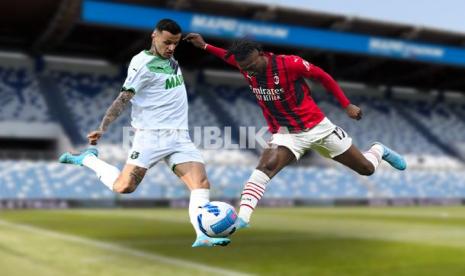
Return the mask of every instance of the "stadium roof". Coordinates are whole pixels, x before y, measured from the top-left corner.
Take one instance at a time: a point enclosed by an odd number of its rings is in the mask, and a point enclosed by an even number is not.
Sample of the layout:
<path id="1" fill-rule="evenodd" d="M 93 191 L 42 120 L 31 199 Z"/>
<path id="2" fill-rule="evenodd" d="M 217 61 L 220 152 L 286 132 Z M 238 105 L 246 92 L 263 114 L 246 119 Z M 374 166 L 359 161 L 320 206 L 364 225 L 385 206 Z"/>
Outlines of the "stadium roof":
<path id="1" fill-rule="evenodd" d="M 91 24 L 81 20 L 82 0 L 47 0 L 37 1 L 17 0 L 16 2 L 4 1 L 0 4 L 2 16 L 0 20 L 0 49 L 5 50 L 17 50 L 35 54 L 43 53 L 104 58 L 114 62 L 124 62 L 141 49 L 149 47 L 150 39 L 147 30 L 117 26 Z M 409 25 L 377 21 L 354 17 L 291 9 L 272 6 L 224 1 L 202 0 L 122 0 L 109 2 L 127 3 L 245 19 L 330 30 L 342 33 L 350 33 L 375 36 L 416 42 L 437 44 L 465 49 L 465 34 L 438 30 Z M 451 65 L 394 59 L 385 57 L 298 47 L 267 44 L 264 47 L 278 53 L 292 53 L 300 55 L 324 68 L 339 79 L 377 84 L 399 85 L 446 90 L 456 90 L 465 91 L 465 68 Z M 224 67 L 222 63 L 200 52 L 192 52 L 190 46 L 181 44 L 176 57 L 187 66 L 213 66 Z M 227 46 L 228 40 L 223 38 L 209 38 L 210 41 L 223 46 Z"/>

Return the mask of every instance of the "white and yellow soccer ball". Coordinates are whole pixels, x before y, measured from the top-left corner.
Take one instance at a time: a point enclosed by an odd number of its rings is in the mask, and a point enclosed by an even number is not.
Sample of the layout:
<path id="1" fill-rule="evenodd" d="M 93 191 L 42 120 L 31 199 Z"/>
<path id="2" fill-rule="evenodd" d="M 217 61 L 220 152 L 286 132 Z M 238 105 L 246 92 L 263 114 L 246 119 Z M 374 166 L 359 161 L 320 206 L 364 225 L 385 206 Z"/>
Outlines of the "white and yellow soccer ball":
<path id="1" fill-rule="evenodd" d="M 210 237 L 226 237 L 234 233 L 236 229 L 235 223 L 237 218 L 237 214 L 233 206 L 227 203 L 218 201 L 212 201 L 203 206 L 199 208 L 199 212 L 197 218 L 198 224 L 201 231 L 206 235 Z"/>

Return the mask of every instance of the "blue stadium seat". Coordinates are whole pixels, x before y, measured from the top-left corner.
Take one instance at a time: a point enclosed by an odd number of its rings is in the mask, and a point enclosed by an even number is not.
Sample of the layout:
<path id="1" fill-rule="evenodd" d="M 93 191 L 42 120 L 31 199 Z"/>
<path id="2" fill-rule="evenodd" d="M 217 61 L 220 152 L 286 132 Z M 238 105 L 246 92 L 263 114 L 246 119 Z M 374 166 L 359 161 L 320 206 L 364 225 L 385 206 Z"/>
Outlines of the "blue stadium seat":
<path id="1" fill-rule="evenodd" d="M 361 177 L 350 171 L 335 168 L 313 167 L 288 167 L 277 175 L 271 182 L 266 193 L 266 198 L 313 199 L 346 199 L 350 198 L 365 199 L 376 197 L 393 198 L 411 197 L 420 198 L 457 198 L 465 197 L 465 172 L 459 171 L 410 170 L 400 173 L 391 169 L 382 168 L 372 176 L 362 181 Z M 111 199 L 117 195 L 108 190 L 89 169 L 47 162 L 11 161 L 0 161 L 0 199 L 19 198 Z M 134 194 L 117 196 L 125 199 L 159 199 L 166 198 L 170 199 L 185 198 L 189 197 L 189 191 L 165 164 L 159 164 L 152 168 Z M 248 166 L 208 165 L 207 171 L 212 187 L 212 197 L 223 198 L 238 198 L 253 168 Z"/>
<path id="2" fill-rule="evenodd" d="M 11 121 L 34 122 L 50 122 L 51 120 L 46 103 L 42 95 L 38 90 L 38 83 L 34 76 L 32 71 L 28 69 L 6 68 L 0 67 L 3 70 L 0 70 L 0 121 Z"/>
<path id="3" fill-rule="evenodd" d="M 106 111 L 118 94 L 124 80 L 120 78 L 106 75 L 98 74 L 71 73 L 60 71 L 56 71 L 52 73 L 61 91 L 66 94 L 66 103 L 72 114 L 82 136 L 85 137 L 89 131 L 98 127 Z M 192 130 L 194 126 L 217 126 L 219 125 L 215 117 L 204 103 L 201 97 L 197 97 L 195 91 L 194 92 L 187 86 L 189 102 L 189 124 Z M 130 108 L 128 108 L 116 121 L 112 123 L 111 127 L 102 139 L 102 143 L 121 144 L 123 137 L 123 127 L 130 127 Z"/>

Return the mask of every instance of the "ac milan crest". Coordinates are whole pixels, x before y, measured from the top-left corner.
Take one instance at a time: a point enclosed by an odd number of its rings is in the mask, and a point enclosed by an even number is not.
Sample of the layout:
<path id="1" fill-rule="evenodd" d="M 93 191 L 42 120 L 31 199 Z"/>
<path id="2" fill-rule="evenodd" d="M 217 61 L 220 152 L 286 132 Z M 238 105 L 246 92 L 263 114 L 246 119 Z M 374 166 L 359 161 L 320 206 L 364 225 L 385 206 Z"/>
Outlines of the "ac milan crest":
<path id="1" fill-rule="evenodd" d="M 274 75 L 273 80 L 274 80 L 274 84 L 277 84 L 275 85 L 279 84 L 279 76 L 278 75 Z"/>

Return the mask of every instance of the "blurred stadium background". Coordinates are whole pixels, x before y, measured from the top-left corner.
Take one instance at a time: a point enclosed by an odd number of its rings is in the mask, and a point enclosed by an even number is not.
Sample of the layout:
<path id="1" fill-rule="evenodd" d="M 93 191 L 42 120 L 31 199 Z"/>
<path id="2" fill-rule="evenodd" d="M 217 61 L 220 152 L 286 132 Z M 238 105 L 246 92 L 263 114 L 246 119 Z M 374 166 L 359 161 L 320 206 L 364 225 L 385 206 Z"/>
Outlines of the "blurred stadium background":
<path id="1" fill-rule="evenodd" d="M 98 1 L 94 0 L 19 0 L 0 4 L 0 220 L 0 275 L 119 275 L 130 273 L 134 275 L 230 275 L 251 274 L 274 275 L 465 275 L 465 212 L 462 207 L 465 198 L 465 33 L 314 11 L 238 1 L 178 0 Z M 234 236 L 231 247 L 192 251 L 190 244 L 193 239 L 187 215 L 188 191 L 163 163 L 153 167 L 135 193 L 122 196 L 109 192 L 90 170 L 57 164 L 56 158 L 62 151 L 85 148 L 87 132 L 97 127 L 107 108 L 119 92 L 131 57 L 150 45 L 150 33 L 158 20 L 166 17 L 176 20 L 185 32 L 199 32 L 212 44 L 225 47 L 235 38 L 245 36 L 260 41 L 266 49 L 278 53 L 299 55 L 329 72 L 340 84 L 353 103 L 362 107 L 364 118 L 357 122 L 350 120 L 331 97 L 316 83 L 311 83 L 315 100 L 331 120 L 345 129 L 361 149 L 378 139 L 408 157 L 409 169 L 402 173 L 383 165 L 372 177 L 362 177 L 312 153 L 274 178 L 262 202 L 263 208 L 258 209 L 252 228 Z M 242 76 L 217 58 L 181 42 L 175 55 L 182 66 L 189 98 L 189 120 L 191 131 L 198 127 L 231 127 L 233 142 L 239 140 L 241 126 L 262 127 L 266 124 Z M 203 151 L 212 188 L 212 198 L 235 203 L 260 154 L 260 150 L 219 149 Z M 123 166 L 127 151 L 123 146 L 123 127 L 129 126 L 129 110 L 111 126 L 98 147 L 104 160 Z M 123 209 L 119 207 L 144 207 L 148 209 Z"/>

